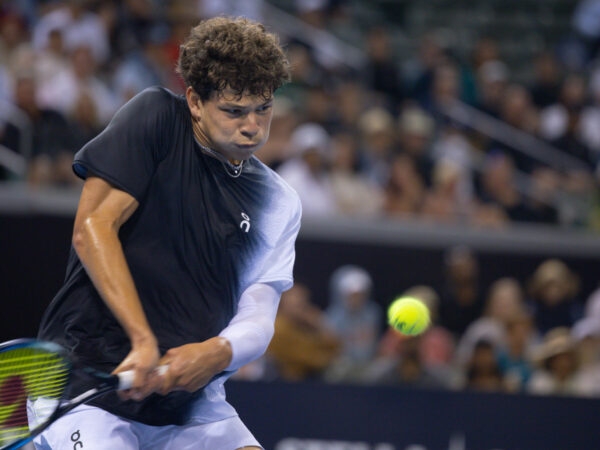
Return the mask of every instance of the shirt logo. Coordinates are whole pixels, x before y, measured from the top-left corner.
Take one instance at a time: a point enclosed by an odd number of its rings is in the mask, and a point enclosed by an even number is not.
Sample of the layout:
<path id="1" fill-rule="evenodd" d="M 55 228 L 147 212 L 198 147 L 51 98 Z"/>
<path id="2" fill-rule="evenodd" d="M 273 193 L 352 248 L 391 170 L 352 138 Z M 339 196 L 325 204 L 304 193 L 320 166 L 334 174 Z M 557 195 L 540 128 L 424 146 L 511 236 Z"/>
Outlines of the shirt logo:
<path id="1" fill-rule="evenodd" d="M 248 233 L 251 227 L 250 220 L 249 216 L 246 213 L 242 212 L 241 215 L 243 219 L 240 223 L 240 227 L 244 232 Z"/>

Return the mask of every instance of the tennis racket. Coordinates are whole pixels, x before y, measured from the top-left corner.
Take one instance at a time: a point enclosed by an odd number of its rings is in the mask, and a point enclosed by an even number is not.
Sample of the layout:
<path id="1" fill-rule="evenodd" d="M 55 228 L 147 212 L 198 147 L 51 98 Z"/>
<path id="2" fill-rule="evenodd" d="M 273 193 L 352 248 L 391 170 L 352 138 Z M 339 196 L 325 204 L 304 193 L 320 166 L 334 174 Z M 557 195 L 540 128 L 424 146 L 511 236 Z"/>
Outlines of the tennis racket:
<path id="1" fill-rule="evenodd" d="M 30 339 L 19 339 L 0 344 L 0 450 L 17 449 L 30 441 L 60 417 L 76 407 L 111 391 L 128 389 L 132 386 L 134 375 L 132 370 L 113 375 L 86 368 L 77 369 L 85 372 L 95 383 L 95 387 L 71 399 L 67 398 L 71 375 L 75 369 L 65 349 L 54 343 Z M 35 412 L 30 423 L 28 416 L 28 404 L 35 404 Z M 160 366 L 159 371 L 164 372 L 167 366 Z"/>

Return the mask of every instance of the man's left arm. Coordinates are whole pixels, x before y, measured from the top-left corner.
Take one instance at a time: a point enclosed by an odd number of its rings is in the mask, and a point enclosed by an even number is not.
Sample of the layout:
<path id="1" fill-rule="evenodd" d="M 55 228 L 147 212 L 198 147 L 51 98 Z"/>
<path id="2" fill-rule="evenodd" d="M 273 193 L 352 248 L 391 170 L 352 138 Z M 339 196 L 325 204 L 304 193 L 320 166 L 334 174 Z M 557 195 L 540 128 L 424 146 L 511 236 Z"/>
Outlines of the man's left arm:
<path id="1" fill-rule="evenodd" d="M 258 358 L 265 352 L 274 334 L 274 324 L 281 294 L 272 284 L 254 284 L 245 290 L 240 299 L 237 312 L 227 327 L 219 335 L 228 340 L 232 349 L 232 358 L 226 370 L 233 371 Z"/>
<path id="2" fill-rule="evenodd" d="M 274 332 L 274 323 L 281 294 L 274 285 L 258 283 L 250 286 L 241 294 L 237 312 L 229 324 L 219 335 L 203 342 L 188 344 L 171 349 L 165 354 L 159 363 L 169 365 L 169 369 L 165 375 L 160 392 L 164 394 L 174 390 L 196 391 L 210 382 L 214 376 L 224 371 L 234 371 L 259 357 L 266 351 Z"/>

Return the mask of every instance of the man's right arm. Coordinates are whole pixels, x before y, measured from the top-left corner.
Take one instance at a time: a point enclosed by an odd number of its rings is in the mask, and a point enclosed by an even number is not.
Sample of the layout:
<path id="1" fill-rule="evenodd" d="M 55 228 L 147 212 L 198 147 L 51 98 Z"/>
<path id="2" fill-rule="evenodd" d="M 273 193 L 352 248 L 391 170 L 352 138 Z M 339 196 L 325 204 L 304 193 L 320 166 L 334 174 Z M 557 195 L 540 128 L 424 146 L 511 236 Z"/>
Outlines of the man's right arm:
<path id="1" fill-rule="evenodd" d="M 75 220 L 73 236 L 73 246 L 95 287 L 128 336 L 132 345 L 131 352 L 114 371 L 135 370 L 136 374 L 132 390 L 125 397 L 140 399 L 151 392 L 147 382 L 149 374 L 155 368 L 159 358 L 159 354 L 156 339 L 148 323 L 122 249 L 118 234 L 120 228 L 131 216 L 138 207 L 138 202 L 129 194 L 113 187 L 101 178 L 90 176 L 84 185 Z"/>

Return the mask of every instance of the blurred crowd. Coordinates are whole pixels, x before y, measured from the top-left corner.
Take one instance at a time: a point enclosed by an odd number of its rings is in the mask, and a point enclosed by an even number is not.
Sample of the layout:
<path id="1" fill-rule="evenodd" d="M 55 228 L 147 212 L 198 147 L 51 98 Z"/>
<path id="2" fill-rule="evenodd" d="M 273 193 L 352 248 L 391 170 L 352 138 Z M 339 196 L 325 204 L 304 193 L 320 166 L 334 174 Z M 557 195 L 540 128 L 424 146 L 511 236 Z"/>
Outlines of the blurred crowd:
<path id="1" fill-rule="evenodd" d="M 399 61 L 393 45 L 392 26 L 360 26 L 358 18 L 352 16 L 351 2 L 326 0 L 295 0 L 292 4 L 295 17 L 316 33 L 328 30 L 354 34 L 366 55 L 358 67 L 343 63 L 345 57 L 331 58 L 337 42 L 324 36 L 316 47 L 308 35 L 282 35 L 291 63 L 292 82 L 277 92 L 270 140 L 257 156 L 277 171 L 299 192 L 306 216 L 416 217 L 441 223 L 495 227 L 520 222 L 596 229 L 599 223 L 598 164 L 600 153 L 600 70 L 597 64 L 597 42 L 590 35 L 593 24 L 573 34 L 560 48 L 549 47 L 533 57 L 529 80 L 515 81 L 495 39 L 481 35 L 466 58 L 433 30 L 420 38 L 412 55 Z M 69 165 L 74 152 L 104 128 L 118 107 L 146 87 L 159 84 L 181 94 L 184 86 L 174 71 L 180 41 L 200 18 L 216 14 L 244 14 L 263 21 L 264 0 L 236 2 L 209 0 L 160 2 L 151 0 L 30 0 L 2 2 L 0 15 L 0 180 L 22 179 L 34 186 L 78 186 Z M 451 113 L 457 104 L 471 108 L 496 130 L 491 133 L 460 120 Z M 14 162 L 13 154 L 23 157 L 25 167 Z"/>
<path id="2" fill-rule="evenodd" d="M 422 334 L 415 337 L 405 336 L 387 325 L 385 311 L 392 300 L 374 298 L 375 287 L 368 271 L 357 265 L 342 265 L 331 274 L 326 308 L 319 307 L 314 297 L 319 295 L 300 282 L 283 295 L 275 326 L 275 334 L 265 357 L 241 370 L 237 377 L 248 380 L 319 381 L 329 383 L 400 386 L 416 388 L 591 397 L 600 397 L 600 289 L 586 298 L 581 297 L 578 278 L 562 260 L 552 258 L 542 261 L 525 282 L 510 277 L 500 277 L 484 289 L 479 283 L 479 262 L 476 254 L 465 246 L 449 249 L 445 257 L 445 285 L 439 288 L 423 285 L 409 287 L 398 295 L 420 299 L 429 307 L 432 319 L 430 327 Z"/>
<path id="3" fill-rule="evenodd" d="M 557 47 L 548 47 L 532 58 L 530 78 L 517 81 L 495 38 L 481 35 L 466 58 L 434 30 L 421 37 L 410 56 L 399 61 L 393 43 L 391 25 L 360 27 L 348 1 L 294 0 L 293 15 L 315 33 L 330 30 L 357 36 L 365 56 L 358 67 L 344 64 L 344 57 L 330 58 L 337 42 L 324 34 L 317 47 L 307 34 L 282 35 L 291 65 L 292 81 L 276 93 L 270 140 L 256 155 L 289 182 L 300 195 L 305 216 L 414 217 L 439 223 L 496 227 L 518 222 L 596 229 L 600 224 L 599 184 L 600 176 L 600 25 L 593 20 L 599 15 L 577 9 L 572 34 Z M 299 282 L 283 296 L 276 323 L 274 339 L 265 358 L 242 369 L 237 376 L 246 379 L 323 380 L 329 382 L 406 385 L 437 388 L 600 396 L 600 291 L 580 299 L 577 276 L 561 260 L 549 259 L 541 264 L 526 283 L 501 277 L 484 291 L 479 284 L 477 256 L 467 248 L 455 248 L 447 253 L 445 286 L 412 286 L 403 293 L 424 300 L 432 312 L 432 326 L 421 336 L 407 339 L 385 325 L 385 306 L 393 299 L 375 299 L 372 276 L 363 268 L 347 264 L 332 274 L 327 309 L 318 308 L 309 287 Z M 5 0 L 0 7 L 0 181 L 20 180 L 36 187 L 81 185 L 70 169 L 73 153 L 105 127 L 116 110 L 134 95 L 156 84 L 183 94 L 184 85 L 174 70 L 181 41 L 200 18 L 223 13 L 262 19 L 263 0 L 230 1 L 220 0 L 177 1 L 130 0 Z M 457 105 L 486 125 L 480 128 L 456 117 Z M 598 7 L 598 2 L 585 1 L 586 6 Z"/>

